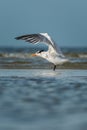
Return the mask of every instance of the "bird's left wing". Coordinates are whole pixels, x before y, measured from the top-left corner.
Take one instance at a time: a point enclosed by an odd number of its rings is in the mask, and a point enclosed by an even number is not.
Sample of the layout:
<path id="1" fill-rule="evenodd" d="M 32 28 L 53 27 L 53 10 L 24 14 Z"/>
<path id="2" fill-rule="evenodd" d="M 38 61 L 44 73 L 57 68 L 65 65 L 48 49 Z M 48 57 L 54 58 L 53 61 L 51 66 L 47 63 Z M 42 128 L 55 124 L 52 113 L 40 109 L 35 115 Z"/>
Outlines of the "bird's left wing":
<path id="1" fill-rule="evenodd" d="M 24 41 L 29 42 L 35 44 L 41 42 L 49 44 L 49 41 L 45 36 L 40 33 L 36 34 L 31 34 L 19 36 L 14 39 L 19 40 L 26 40 Z M 44 32 L 44 34 L 45 34 L 45 33 Z"/>
<path id="2" fill-rule="evenodd" d="M 19 36 L 14 39 L 19 40 L 25 40 L 27 42 L 34 43 L 32 44 L 41 43 L 39 42 L 44 43 L 47 45 L 48 45 L 48 49 L 49 53 L 55 52 L 56 53 L 59 55 L 64 56 L 61 51 L 59 47 L 58 49 L 58 47 L 55 43 L 47 33 L 40 33 L 36 34 L 31 34 Z"/>

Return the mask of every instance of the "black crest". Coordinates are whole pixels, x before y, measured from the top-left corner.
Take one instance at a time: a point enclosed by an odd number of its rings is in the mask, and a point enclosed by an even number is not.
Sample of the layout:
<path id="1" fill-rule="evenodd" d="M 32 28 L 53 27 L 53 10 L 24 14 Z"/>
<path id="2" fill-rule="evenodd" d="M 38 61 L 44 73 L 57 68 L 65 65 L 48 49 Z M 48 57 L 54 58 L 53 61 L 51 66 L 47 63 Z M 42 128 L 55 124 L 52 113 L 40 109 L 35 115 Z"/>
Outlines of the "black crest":
<path id="1" fill-rule="evenodd" d="M 38 51 L 38 53 L 40 53 L 44 51 L 45 50 L 42 50 Z"/>

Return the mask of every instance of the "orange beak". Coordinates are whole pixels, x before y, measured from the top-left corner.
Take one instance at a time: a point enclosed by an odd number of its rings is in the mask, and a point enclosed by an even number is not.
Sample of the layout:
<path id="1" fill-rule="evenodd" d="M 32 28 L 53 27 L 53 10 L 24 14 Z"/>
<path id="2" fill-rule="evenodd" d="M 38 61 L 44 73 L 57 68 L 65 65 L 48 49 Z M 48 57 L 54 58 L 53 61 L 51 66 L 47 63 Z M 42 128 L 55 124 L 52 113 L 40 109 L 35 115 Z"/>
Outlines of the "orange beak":
<path id="1" fill-rule="evenodd" d="M 33 56 L 37 56 L 35 53 L 31 55 L 31 56 L 35 57 Z"/>

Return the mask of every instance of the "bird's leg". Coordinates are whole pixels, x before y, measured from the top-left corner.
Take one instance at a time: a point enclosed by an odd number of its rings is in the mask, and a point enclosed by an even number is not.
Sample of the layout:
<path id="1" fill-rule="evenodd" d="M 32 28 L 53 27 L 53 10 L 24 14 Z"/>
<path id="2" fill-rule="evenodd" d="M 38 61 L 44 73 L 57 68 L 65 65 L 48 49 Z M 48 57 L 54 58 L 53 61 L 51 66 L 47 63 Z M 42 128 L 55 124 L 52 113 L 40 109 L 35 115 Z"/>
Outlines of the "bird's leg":
<path id="1" fill-rule="evenodd" d="M 53 69 L 55 72 L 56 66 L 56 65 L 54 65 Z"/>

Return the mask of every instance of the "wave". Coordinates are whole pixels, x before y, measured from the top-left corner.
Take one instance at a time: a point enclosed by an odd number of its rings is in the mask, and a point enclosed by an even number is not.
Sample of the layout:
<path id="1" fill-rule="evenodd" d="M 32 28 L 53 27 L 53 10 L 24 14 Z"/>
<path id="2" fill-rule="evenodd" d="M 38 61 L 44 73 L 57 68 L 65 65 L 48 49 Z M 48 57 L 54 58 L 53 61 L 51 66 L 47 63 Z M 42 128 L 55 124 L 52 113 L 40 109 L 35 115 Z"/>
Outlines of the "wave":
<path id="1" fill-rule="evenodd" d="M 28 49 L 30 48 L 7 48 L 9 49 L 4 48 L 0 48 L 0 66 L 1 70 L 3 68 L 15 68 L 13 69 L 17 68 L 20 69 L 20 68 L 24 69 L 33 68 L 38 68 L 38 69 L 42 68 L 49 69 L 47 68 L 52 68 L 53 66 L 52 64 L 43 59 L 39 57 L 35 58 L 30 55 L 35 52 L 37 52 L 35 51 L 42 49 L 40 48 L 35 48 L 37 49 L 32 48 Z M 58 66 L 56 67 L 60 69 L 62 68 L 67 69 L 65 68 L 70 69 L 72 68 L 77 69 L 87 69 L 87 48 L 63 48 L 62 50 L 65 56 L 69 58 L 72 62 L 66 63 L 60 66 Z"/>
<path id="2" fill-rule="evenodd" d="M 87 58 L 87 54 L 79 54 L 79 58 Z"/>
<path id="3" fill-rule="evenodd" d="M 10 58 L 12 58 L 10 57 L 15 58 L 30 58 L 32 53 L 19 53 L 15 52 L 17 53 L 0 53 L 0 58 L 5 58 L 3 57 L 7 58 L 5 57 Z M 73 58 L 87 58 L 87 53 L 64 53 L 65 56 Z"/>
<path id="4" fill-rule="evenodd" d="M 0 53 L 0 58 L 12 58 L 10 57 L 15 58 L 27 58 L 31 57 L 31 54 L 27 53 Z"/>

